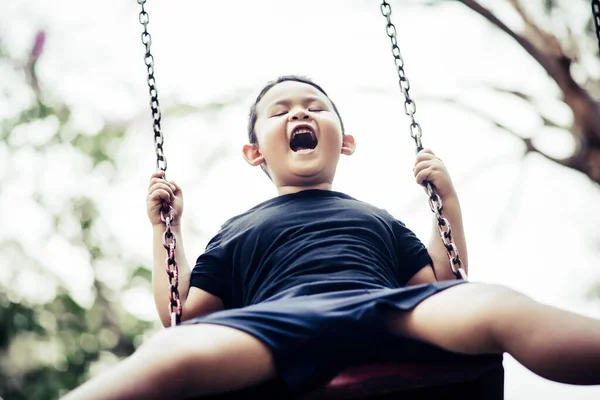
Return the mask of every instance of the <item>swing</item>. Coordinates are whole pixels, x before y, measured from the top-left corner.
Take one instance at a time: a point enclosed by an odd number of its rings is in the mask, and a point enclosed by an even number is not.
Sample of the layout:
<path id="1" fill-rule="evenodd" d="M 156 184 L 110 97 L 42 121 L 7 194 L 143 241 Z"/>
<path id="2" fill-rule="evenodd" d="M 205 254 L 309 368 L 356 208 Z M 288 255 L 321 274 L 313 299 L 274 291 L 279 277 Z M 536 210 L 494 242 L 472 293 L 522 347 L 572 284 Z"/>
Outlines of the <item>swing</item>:
<path id="1" fill-rule="evenodd" d="M 458 355 L 450 362 L 396 362 L 369 364 L 346 369 L 321 387 L 299 397 L 307 400 L 328 399 L 390 399 L 408 395 L 412 399 L 434 399 L 477 398 L 494 400 L 503 398 L 504 374 L 501 355 L 490 356 L 468 357 Z M 150 106 L 153 120 L 154 142 L 158 170 L 166 172 L 167 162 L 163 149 L 164 139 L 161 127 L 161 116 L 154 74 L 154 58 L 151 52 L 151 36 L 147 29 L 149 17 L 144 7 L 146 0 L 136 0 L 141 6 L 139 20 L 144 29 L 140 39 L 145 47 L 145 61 L 150 98 Z M 399 78 L 399 86 L 405 100 L 403 109 L 410 119 L 410 134 L 415 143 L 417 152 L 423 149 L 421 140 L 422 134 L 421 126 L 415 121 L 416 105 L 409 93 L 410 87 L 404 68 L 404 62 L 398 45 L 395 25 L 391 21 L 391 5 L 383 0 L 380 6 L 381 13 L 386 19 L 386 32 L 390 40 L 392 53 Z M 175 211 L 165 202 L 161 211 L 161 218 L 166 227 L 163 236 L 163 244 L 166 250 L 166 271 L 170 286 L 169 297 L 169 307 L 172 328 L 181 322 L 182 307 L 178 290 L 178 267 L 175 258 L 176 239 L 170 228 Z M 443 203 L 431 182 L 425 182 L 430 207 L 438 222 L 439 233 L 448 253 L 450 269 L 458 279 L 468 279 L 457 249 L 453 241 L 450 223 L 443 215 Z M 275 380 L 236 392 L 208 397 L 214 400 L 227 400 L 247 398 L 287 398 L 283 383 Z"/>

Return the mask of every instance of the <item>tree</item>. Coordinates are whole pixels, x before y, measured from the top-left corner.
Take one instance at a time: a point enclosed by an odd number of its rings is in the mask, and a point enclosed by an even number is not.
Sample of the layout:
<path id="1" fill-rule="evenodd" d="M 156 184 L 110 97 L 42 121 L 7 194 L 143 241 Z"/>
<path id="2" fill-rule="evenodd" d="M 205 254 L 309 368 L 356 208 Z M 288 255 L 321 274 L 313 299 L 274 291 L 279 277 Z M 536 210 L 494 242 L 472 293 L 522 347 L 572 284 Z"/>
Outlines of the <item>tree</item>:
<path id="1" fill-rule="evenodd" d="M 98 208 L 98 200 L 87 193 L 71 189 L 83 182 L 61 182 L 60 197 L 45 188 L 38 178 L 31 193 L 31 202 L 39 213 L 40 239 L 32 248 L 16 237 L 0 238 L 0 261 L 7 278 L 0 281 L 0 398 L 15 400 L 54 399 L 85 381 L 92 375 L 133 353 L 148 332 L 158 327 L 158 320 L 149 321 L 138 318 L 127 309 L 123 294 L 132 288 L 151 293 L 151 268 L 137 260 L 102 221 Z M 11 72 L 0 80 L 0 91 L 6 93 L 8 104 L 13 100 L 17 105 L 12 115 L 0 120 L 0 153 L 8 171 L 16 170 L 17 159 L 25 155 L 31 159 L 61 157 L 60 162 L 74 169 L 81 168 L 89 176 L 97 177 L 99 186 L 107 187 L 116 176 L 118 167 L 114 150 L 123 144 L 128 130 L 128 122 L 103 120 L 100 128 L 93 132 L 85 131 L 73 121 L 73 109 L 59 100 L 39 81 L 36 67 L 43 56 L 47 33 L 41 31 L 35 36 L 27 59 L 23 62 L 0 45 L 0 66 Z M 69 289 L 67 283 L 47 266 L 57 260 L 44 260 L 39 250 L 57 244 L 62 246 L 61 261 L 67 269 L 74 268 L 72 257 L 78 253 L 90 268 L 92 279 L 89 287 L 92 292 L 90 304 L 81 304 Z M 217 115 L 223 109 L 235 102 L 235 98 L 231 100 L 210 102 L 199 107 L 174 103 L 165 112 L 171 116 L 184 117 L 193 113 Z M 0 174 L 0 201 L 12 191 L 3 189 L 16 185 L 11 174 Z M 45 165 L 28 165 L 27 175 L 41 175 Z M 205 158 L 199 167 L 209 169 L 219 156 Z M 3 220 L 3 230 L 11 233 L 11 226 Z M 30 295 L 32 291 L 45 293 L 40 299 Z M 217 146 L 215 153 L 221 157 L 227 153 Z M 16 214 L 27 213 L 19 207 L 27 205 L 18 204 Z M 46 233 L 43 227 L 46 220 L 51 222 Z M 114 283 L 119 274 L 124 285 Z M 16 102 L 20 95 L 28 100 Z M 64 177 L 52 177 L 60 182 Z M 31 132 L 44 132 L 37 136 Z"/>
<path id="2" fill-rule="evenodd" d="M 53 399 L 63 392 L 80 384 L 93 369 L 131 354 L 144 335 L 154 324 L 137 318 L 126 311 L 120 302 L 118 293 L 95 274 L 92 282 L 93 300 L 89 308 L 80 305 L 56 275 L 47 270 L 37 255 L 28 251 L 18 239 L 10 238 L 0 242 L 0 255 L 6 262 L 8 278 L 0 287 L 0 350 L 2 362 L 0 366 L 0 397 L 8 399 Z M 69 128 L 71 111 L 65 104 L 45 98 L 36 75 L 36 65 L 43 52 L 46 33 L 38 32 L 28 59 L 25 63 L 20 63 L 4 49 L 0 50 L 0 64 L 14 66 L 12 80 L 19 82 L 14 91 L 8 90 L 9 99 L 17 91 L 30 93 L 30 100 L 11 117 L 0 121 L 0 147 L 5 151 L 9 168 L 20 154 L 32 150 L 39 156 L 65 146 L 71 147 L 77 154 L 89 160 L 90 172 L 104 164 L 115 165 L 110 150 L 111 146 L 122 141 L 126 130 L 125 125 L 108 123 L 99 131 L 91 135 Z M 131 259 L 118 259 L 122 251 L 108 232 L 99 235 L 97 204 L 90 196 L 70 195 L 58 204 L 37 186 L 32 197 L 53 225 L 46 241 L 58 237 L 85 253 L 93 269 L 101 268 L 103 262 L 117 263 L 127 274 L 132 285 L 149 285 L 150 277 L 148 270 Z M 51 133 L 34 144 L 19 139 L 25 129 L 36 124 L 49 125 Z M 25 286 L 43 282 L 43 286 L 34 289 L 45 291 L 50 300 L 43 302 L 28 299 L 19 283 L 25 281 Z M 4 188 L 12 186 L 10 173 L 0 179 L 0 187 Z M 68 266 L 70 255 L 65 253 L 63 262 Z M 114 169 L 105 168 L 109 180 Z"/>
<path id="3" fill-rule="evenodd" d="M 91 267 L 93 299 L 90 304 L 81 305 L 57 274 L 49 271 L 35 251 L 20 240 L 10 237 L 11 226 L 7 226 L 8 238 L 0 242 L 1 278 L 0 289 L 0 396 L 7 399 L 50 399 L 79 384 L 98 368 L 130 354 L 156 324 L 136 318 L 122 304 L 121 292 L 137 284 L 149 291 L 150 270 L 128 254 L 109 231 L 101 224 L 97 202 L 89 194 L 69 194 L 57 200 L 36 186 L 32 199 L 52 225 L 45 242 L 58 236 L 72 251 L 82 253 Z M 541 66 L 561 92 L 560 100 L 572 110 L 573 118 L 570 126 L 562 126 L 547 115 L 539 112 L 545 126 L 562 129 L 571 134 L 577 143 L 575 152 L 566 159 L 557 159 L 537 146 L 535 139 L 523 137 L 498 121 L 493 122 L 524 142 L 525 155 L 536 153 L 557 164 L 584 173 L 593 183 L 600 184 L 600 80 L 590 66 L 598 67 L 597 46 L 592 21 L 566 21 L 560 14 L 565 7 L 585 7 L 592 17 L 588 0 L 548 0 L 532 2 L 505 0 L 521 17 L 524 28 L 519 30 L 497 17 L 493 9 L 499 2 L 468 0 L 458 1 L 509 36 Z M 9 117 L 0 120 L 0 162 L 6 162 L 6 171 L 11 171 L 16 158 L 32 150 L 39 157 L 65 147 L 66 163 L 81 159 L 90 174 L 103 170 L 105 184 L 115 177 L 116 162 L 111 149 L 123 143 L 127 130 L 126 124 L 118 121 L 103 121 L 103 126 L 94 133 L 84 132 L 72 127 L 73 110 L 66 104 L 54 98 L 39 80 L 36 67 L 42 58 L 46 36 L 43 31 L 36 36 L 27 60 L 22 62 L 0 45 L 0 65 L 10 74 L 2 74 L 1 86 L 10 81 L 15 83 L 13 87 L 2 91 L 26 93 L 26 98 Z M 127 285 L 115 287 L 102 278 L 103 268 L 109 262 L 125 274 Z M 22 289 L 23 281 L 30 282 L 36 276 L 46 296 L 40 302 L 29 298 Z M 44 125 L 47 134 L 30 143 L 22 141 L 23 130 L 36 124 Z M 491 88 L 527 101 L 536 106 L 536 95 L 505 88 Z M 12 176 L 0 170 L 0 197 L 10 192 Z M 211 113 L 227 107 L 231 102 L 206 105 L 202 112 Z M 197 112 L 197 108 L 185 108 L 183 114 Z M 174 112 L 166 109 L 165 115 Z"/>
<path id="4" fill-rule="evenodd" d="M 533 139 L 520 137 L 517 133 L 505 128 L 507 132 L 522 139 L 526 149 L 525 154 L 538 153 L 553 162 L 578 171 L 588 176 L 594 182 L 600 185 L 600 106 L 598 102 L 600 98 L 600 78 L 594 75 L 588 66 L 591 63 L 598 66 L 596 33 L 589 0 L 580 0 L 575 6 L 573 1 L 547 0 L 538 2 L 545 12 L 534 17 L 530 1 L 528 10 L 524 1 L 514 0 L 506 0 L 520 16 L 524 27 L 520 32 L 508 26 L 480 1 L 474 0 L 458 0 L 463 4 L 512 38 L 520 46 L 545 70 L 550 78 L 555 82 L 561 93 L 561 100 L 572 110 L 573 118 L 572 126 L 559 126 L 548 117 L 541 115 L 545 126 L 564 129 L 570 132 L 577 144 L 575 152 L 568 158 L 560 159 L 553 157 L 537 147 Z M 581 7 L 586 6 L 589 10 L 589 18 L 583 23 L 572 22 L 560 17 L 562 10 L 574 6 Z M 535 106 L 535 95 L 512 90 L 505 91 L 530 102 Z M 573 76 L 576 68 L 579 76 Z M 560 36 L 556 32 L 564 32 Z"/>

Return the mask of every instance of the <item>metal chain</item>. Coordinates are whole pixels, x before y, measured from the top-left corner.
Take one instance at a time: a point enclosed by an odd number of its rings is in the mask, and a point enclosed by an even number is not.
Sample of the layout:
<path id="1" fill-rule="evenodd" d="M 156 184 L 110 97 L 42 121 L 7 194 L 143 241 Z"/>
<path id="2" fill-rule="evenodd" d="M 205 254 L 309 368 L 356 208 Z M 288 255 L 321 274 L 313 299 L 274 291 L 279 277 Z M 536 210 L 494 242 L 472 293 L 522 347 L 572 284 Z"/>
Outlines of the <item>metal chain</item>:
<path id="1" fill-rule="evenodd" d="M 149 16 L 144 7 L 146 0 L 136 0 L 141 6 L 141 11 L 139 14 L 139 21 L 145 29 L 141 35 L 141 40 L 145 47 L 146 51 L 144 61 L 147 68 L 147 81 L 149 89 L 150 99 L 150 105 L 153 121 L 154 141 L 157 160 L 157 170 L 166 171 L 167 167 L 167 161 L 163 151 L 163 147 L 164 139 L 161 128 L 161 115 L 158 98 L 158 94 L 154 74 L 154 58 L 151 52 L 152 37 L 146 28 L 149 22 Z"/>
<path id="2" fill-rule="evenodd" d="M 177 241 L 175 236 L 171 230 L 171 223 L 174 217 L 174 210 L 169 205 L 169 210 L 166 216 L 162 210 L 161 213 L 161 220 L 165 223 L 166 227 L 165 231 L 163 234 L 163 245 L 166 250 L 166 256 L 165 267 L 168 278 L 170 290 L 169 291 L 169 305 L 168 305 L 171 318 L 171 327 L 178 325 L 181 321 L 182 311 L 182 306 L 178 289 L 179 277 L 179 271 L 175 256 L 175 250 L 177 245 Z"/>
<path id="3" fill-rule="evenodd" d="M 405 99 L 404 106 L 404 112 L 411 118 L 410 129 L 410 136 L 414 139 L 417 153 L 423 149 L 421 138 L 422 138 L 422 130 L 420 124 L 415 120 L 416 108 L 416 103 L 410 96 L 410 82 L 407 77 L 404 68 L 405 64 L 398 44 L 396 27 L 391 20 L 392 11 L 391 6 L 387 1 L 383 0 L 380 7 L 382 15 L 387 19 L 386 31 L 391 43 L 391 49 L 399 79 L 399 88 Z M 437 220 L 440 237 L 447 251 L 450 267 L 452 271 L 457 278 L 467 280 L 468 278 L 461 259 L 460 258 L 458 249 L 453 240 L 450 222 L 443 215 L 443 203 L 434 186 L 431 182 L 427 181 L 424 184 L 429 196 L 429 205 Z"/>
<path id="4" fill-rule="evenodd" d="M 154 139 L 155 151 L 157 159 L 156 164 L 157 170 L 165 172 L 162 178 L 166 180 L 167 161 L 163 149 L 164 139 L 161 127 L 161 115 L 157 89 L 154 74 L 154 58 L 151 52 L 152 37 L 146 28 L 149 22 L 149 16 L 145 9 L 146 0 L 136 0 L 141 7 L 141 11 L 139 14 L 139 22 L 143 26 L 144 30 L 141 35 L 141 39 L 142 43 L 145 47 L 145 51 L 144 61 L 147 68 L 147 83 L 149 88 L 150 100 L 150 105 L 153 122 Z M 163 237 L 163 245 L 166 251 L 166 258 L 165 265 L 170 287 L 169 294 L 169 310 L 171 318 L 171 326 L 175 326 L 181 322 L 182 308 L 178 287 L 179 272 L 177 263 L 175 257 L 175 251 L 177 243 L 176 238 L 171 229 L 171 224 L 175 216 L 173 208 L 168 203 L 164 203 L 160 215 L 160 216 L 166 227 Z"/>
<path id="5" fill-rule="evenodd" d="M 591 4 L 592 6 L 593 18 L 595 25 L 596 30 L 596 34 L 598 42 L 599 49 L 600 51 L 600 0 L 592 0 Z"/>

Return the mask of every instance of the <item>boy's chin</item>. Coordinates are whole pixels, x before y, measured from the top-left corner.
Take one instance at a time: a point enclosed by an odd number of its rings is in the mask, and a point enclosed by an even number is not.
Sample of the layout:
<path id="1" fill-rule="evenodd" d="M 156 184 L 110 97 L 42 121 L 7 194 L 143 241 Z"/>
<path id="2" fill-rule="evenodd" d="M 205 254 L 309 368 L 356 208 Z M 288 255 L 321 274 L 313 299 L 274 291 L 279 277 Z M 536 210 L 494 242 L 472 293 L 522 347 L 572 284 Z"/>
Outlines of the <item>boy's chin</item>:
<path id="1" fill-rule="evenodd" d="M 302 179 L 303 178 L 309 179 L 319 175 L 323 172 L 324 169 L 322 163 L 317 160 L 311 160 L 309 161 L 291 162 L 288 166 L 288 171 L 290 177 Z"/>
<path id="2" fill-rule="evenodd" d="M 311 186 L 318 186 L 326 184 L 331 184 L 333 178 L 333 174 L 329 173 L 326 169 L 320 168 L 316 168 L 312 169 L 308 168 L 304 168 L 293 171 L 291 171 L 286 180 L 290 186 L 300 186 L 304 187 Z"/>

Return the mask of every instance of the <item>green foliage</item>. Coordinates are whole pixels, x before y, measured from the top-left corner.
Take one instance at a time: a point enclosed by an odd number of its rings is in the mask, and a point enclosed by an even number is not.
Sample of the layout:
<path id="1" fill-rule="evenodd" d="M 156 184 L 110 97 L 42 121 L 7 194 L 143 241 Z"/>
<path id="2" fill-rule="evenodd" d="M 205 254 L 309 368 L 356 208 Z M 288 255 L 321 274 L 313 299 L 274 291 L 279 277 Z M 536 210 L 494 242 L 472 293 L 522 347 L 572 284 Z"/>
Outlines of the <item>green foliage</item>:
<path id="1" fill-rule="evenodd" d="M 0 316 L 3 323 L 0 332 L 0 350 L 10 358 L 17 359 L 12 363 L 0 363 L 0 381 L 5 383 L 0 388 L 0 396 L 6 399 L 54 399 L 67 389 L 73 388 L 84 381 L 90 368 L 100 359 L 102 354 L 109 352 L 119 357 L 125 357 L 133 352 L 141 335 L 152 327 L 151 323 L 140 321 L 117 307 L 115 302 L 99 296 L 90 308 L 84 308 L 75 302 L 66 289 L 60 288 L 55 298 L 47 304 L 37 305 L 11 300 L 5 290 L 0 291 Z M 43 356 L 39 353 L 50 353 Z"/>
<path id="2" fill-rule="evenodd" d="M 125 310 L 121 300 L 121 293 L 115 291 L 96 277 L 94 267 L 100 262 L 120 255 L 124 258 L 119 263 L 137 283 L 144 282 L 149 291 L 151 273 L 121 249 L 105 226 L 96 222 L 101 218 L 95 199 L 82 195 L 67 196 L 57 207 L 56 200 L 36 189 L 33 199 L 53 222 L 51 236 L 65 239 L 75 249 L 86 253 L 94 276 L 90 287 L 92 302 L 83 306 L 73 296 L 59 278 L 43 265 L 45 260 L 38 261 L 38 256 L 16 239 L 0 243 L 0 260 L 9 258 L 8 269 L 8 281 L 0 281 L 0 398 L 8 400 L 54 399 L 82 383 L 96 370 L 101 369 L 132 353 L 148 331 L 155 327 L 154 323 L 141 320 Z M 124 140 L 127 126 L 107 123 L 95 134 L 78 132 L 71 119 L 72 111 L 66 104 L 48 101 L 30 85 L 31 80 L 23 79 L 20 90 L 35 95 L 33 100 L 8 118 L 0 121 L 0 145 L 6 145 L 9 158 L 26 147 L 41 156 L 52 149 L 68 146 L 89 161 L 92 169 L 107 163 L 116 169 L 115 152 Z M 19 129 L 49 119 L 58 122 L 52 133 L 34 144 L 18 137 Z M 45 286 L 34 289 L 49 295 L 42 303 L 31 300 L 22 293 L 22 276 L 28 272 L 42 277 Z M 0 51 L 0 63 L 18 64 L 10 55 Z M 75 225 L 70 224 L 68 234 L 61 227 L 66 221 L 76 221 Z M 63 264 L 70 269 L 70 254 L 64 254 Z M 0 187 L 8 182 L 9 176 L 0 174 Z M 8 77 L 0 78 L 0 90 Z M 65 185 L 75 184 L 66 177 Z M 107 182 L 110 178 L 103 169 Z"/>
<path id="3" fill-rule="evenodd" d="M 555 9 L 557 5 L 555 0 L 544 0 L 544 8 L 545 12 L 549 14 Z"/>
<path id="4" fill-rule="evenodd" d="M 591 299 L 596 299 L 600 300 L 600 283 L 597 283 L 590 289 L 588 293 L 588 297 Z"/>
<path id="5" fill-rule="evenodd" d="M 20 303 L 16 303 L 9 300 L 7 294 L 4 290 L 0 290 L 0 321 L 2 321 L 2 330 L 0 330 L 0 350 L 6 351 L 11 340 L 15 336 L 20 332 L 28 332 L 39 333 L 43 332 L 43 328 L 35 322 L 35 314 L 32 308 Z"/>
<path id="6" fill-rule="evenodd" d="M 80 151 L 89 156 L 93 163 L 94 167 L 104 162 L 107 162 L 114 166 L 115 165 L 114 154 L 110 154 L 124 138 L 125 132 L 125 126 L 108 125 L 102 131 L 95 135 L 91 135 L 80 133 L 76 134 L 71 141 L 71 144 Z"/>

